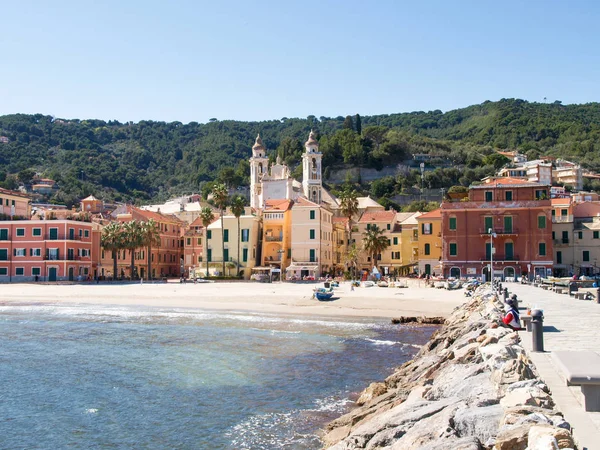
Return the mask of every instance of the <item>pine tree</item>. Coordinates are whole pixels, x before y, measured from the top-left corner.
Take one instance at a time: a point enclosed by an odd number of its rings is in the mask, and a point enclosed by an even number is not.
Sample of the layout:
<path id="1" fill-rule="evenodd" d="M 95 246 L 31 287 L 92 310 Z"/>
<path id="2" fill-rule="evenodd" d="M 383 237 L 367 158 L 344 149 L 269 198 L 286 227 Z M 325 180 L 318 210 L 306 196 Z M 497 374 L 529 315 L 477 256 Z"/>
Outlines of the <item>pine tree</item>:
<path id="1" fill-rule="evenodd" d="M 345 119 L 343 125 L 343 129 L 347 129 L 354 130 L 354 126 L 352 118 L 349 114 Z"/>

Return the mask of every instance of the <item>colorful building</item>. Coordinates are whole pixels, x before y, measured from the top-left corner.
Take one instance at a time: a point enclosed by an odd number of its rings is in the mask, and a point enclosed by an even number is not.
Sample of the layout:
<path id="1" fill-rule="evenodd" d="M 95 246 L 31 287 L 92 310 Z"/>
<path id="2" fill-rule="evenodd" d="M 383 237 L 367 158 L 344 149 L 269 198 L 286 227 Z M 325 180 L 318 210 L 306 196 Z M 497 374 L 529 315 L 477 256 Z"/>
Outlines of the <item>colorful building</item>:
<path id="1" fill-rule="evenodd" d="M 292 241 L 292 214 L 291 210 L 293 201 L 285 199 L 278 200 L 266 200 L 262 215 L 262 248 L 261 255 L 262 259 L 261 264 L 262 267 L 270 267 L 278 269 L 279 273 L 284 273 L 287 268 L 291 263 L 292 249 L 291 245 Z"/>
<path id="2" fill-rule="evenodd" d="M 392 274 L 393 270 L 392 265 L 392 254 L 389 249 L 392 245 L 393 241 L 393 233 L 395 226 L 396 212 L 392 210 L 387 211 L 377 210 L 363 213 L 358 222 L 358 235 L 360 239 L 360 249 L 361 249 L 358 266 L 360 270 L 371 272 L 374 266 L 376 266 L 381 275 L 386 275 Z M 377 261 L 372 261 L 373 255 L 368 254 L 364 249 L 363 240 L 368 230 L 375 226 L 383 232 L 383 236 L 388 240 L 389 246 L 385 251 L 377 255 Z"/>
<path id="3" fill-rule="evenodd" d="M 22 221 L 0 221 L 0 281 L 4 282 L 85 280 L 93 276 L 92 256 L 94 224 L 87 222 L 68 220 L 26 220 Z"/>
<path id="4" fill-rule="evenodd" d="M 553 261 L 553 252 L 551 203 L 549 197 L 550 186 L 507 177 L 490 177 L 481 184 L 471 186 L 469 190 L 469 201 L 453 202 L 446 201 L 442 205 L 442 268 L 444 277 L 482 277 L 489 280 L 491 264 L 494 276 L 499 278 L 516 277 L 524 275 L 545 277 L 552 273 Z"/>
<path id="5" fill-rule="evenodd" d="M 401 275 L 409 275 L 417 272 L 418 270 L 419 253 L 418 230 L 418 217 L 422 214 L 419 212 L 415 212 L 400 221 L 401 235 L 401 258 L 402 264 L 399 271 Z"/>
<path id="6" fill-rule="evenodd" d="M 204 252 L 203 241 L 205 237 L 205 229 L 201 218 L 197 217 L 189 226 L 183 226 L 180 230 L 182 234 L 180 247 L 183 248 L 183 252 L 184 276 L 191 278 L 198 278 L 202 269 L 203 256 Z"/>
<path id="7" fill-rule="evenodd" d="M 442 240 L 442 230 L 441 209 L 438 209 L 421 215 L 416 218 L 418 223 L 418 268 L 419 274 L 430 275 L 436 275 L 441 274 Z"/>
<path id="8" fill-rule="evenodd" d="M 32 211 L 31 208 L 31 198 L 23 193 L 2 188 L 0 188 L 0 219 L 18 218 L 23 219 L 30 219 Z"/>

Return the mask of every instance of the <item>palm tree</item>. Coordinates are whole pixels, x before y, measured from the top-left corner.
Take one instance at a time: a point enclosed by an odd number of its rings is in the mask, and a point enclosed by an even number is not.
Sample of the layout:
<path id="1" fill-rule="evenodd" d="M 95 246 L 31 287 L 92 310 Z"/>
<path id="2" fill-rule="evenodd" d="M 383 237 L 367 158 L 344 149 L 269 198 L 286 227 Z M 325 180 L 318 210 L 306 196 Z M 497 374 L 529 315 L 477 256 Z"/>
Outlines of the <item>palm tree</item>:
<path id="1" fill-rule="evenodd" d="M 161 242 L 160 235 L 160 231 L 157 223 L 153 219 L 149 219 L 149 220 L 141 223 L 141 245 L 147 248 L 147 280 L 149 281 L 151 278 L 151 250 L 153 245 L 160 246 Z"/>
<path id="2" fill-rule="evenodd" d="M 353 189 L 346 189 L 340 194 L 341 211 L 344 217 L 348 218 L 348 245 L 352 245 L 352 228 L 353 226 L 352 221 L 353 217 L 357 215 L 359 211 L 358 206 L 358 199 L 357 201 L 358 193 Z M 355 275 L 353 272 L 353 279 Z"/>
<path id="3" fill-rule="evenodd" d="M 371 225 L 365 232 L 363 235 L 363 247 L 367 254 L 372 255 L 373 259 L 373 265 L 376 266 L 377 256 L 383 252 L 389 246 L 389 242 L 387 237 L 383 235 L 384 230 L 378 228 L 377 225 Z"/>
<path id="4" fill-rule="evenodd" d="M 117 252 L 123 247 L 123 235 L 122 224 L 119 222 L 112 222 L 103 228 L 101 238 L 101 244 L 104 249 L 112 252 L 113 262 L 113 279 L 116 280 L 117 276 Z"/>
<path id="5" fill-rule="evenodd" d="M 236 276 L 239 276 L 240 268 L 240 254 L 241 240 L 240 217 L 245 213 L 245 199 L 240 196 L 236 196 L 232 199 L 230 208 L 233 215 L 236 217 L 237 221 L 238 236 L 237 241 L 237 271 Z"/>
<path id="6" fill-rule="evenodd" d="M 134 257 L 135 250 L 142 245 L 142 228 L 140 222 L 133 220 L 123 224 L 124 240 L 124 248 L 128 249 L 131 253 L 130 271 L 130 275 L 132 280 L 134 279 L 135 266 Z"/>
<path id="7" fill-rule="evenodd" d="M 205 243 L 204 247 L 207 249 L 206 264 L 207 271 L 206 272 L 206 278 L 210 277 L 209 276 L 209 271 L 208 248 L 208 235 L 207 228 L 214 220 L 214 213 L 210 207 L 204 207 L 201 211 L 200 215 L 203 225 L 205 229 Z"/>
<path id="8" fill-rule="evenodd" d="M 222 270 L 223 276 L 225 273 L 225 256 L 224 249 L 225 251 L 224 230 L 224 216 L 227 205 L 228 207 L 229 201 L 228 190 L 224 184 L 218 184 L 213 187 L 212 191 L 213 197 L 214 202 L 220 212 L 221 223 L 222 247 L 222 253 L 223 257 L 222 266 Z"/>

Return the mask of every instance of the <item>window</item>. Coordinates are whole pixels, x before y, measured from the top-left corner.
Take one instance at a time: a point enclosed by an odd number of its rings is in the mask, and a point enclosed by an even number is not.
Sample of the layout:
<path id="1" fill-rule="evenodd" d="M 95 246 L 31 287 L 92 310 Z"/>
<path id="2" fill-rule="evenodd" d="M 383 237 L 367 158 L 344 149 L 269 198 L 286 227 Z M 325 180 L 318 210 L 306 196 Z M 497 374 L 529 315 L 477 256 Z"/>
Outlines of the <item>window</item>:
<path id="1" fill-rule="evenodd" d="M 316 215 L 315 210 L 310 210 L 310 219 L 313 220 L 315 219 Z"/>
<path id="2" fill-rule="evenodd" d="M 568 214 L 568 210 L 566 209 L 561 209 L 561 217 L 566 217 Z"/>
<path id="3" fill-rule="evenodd" d="M 6 249 L 0 249 L 0 261 L 7 261 L 8 259 L 8 250 Z"/>
<path id="4" fill-rule="evenodd" d="M 33 228 L 32 232 L 32 236 L 37 237 L 41 236 L 42 234 L 42 229 L 40 228 Z"/>
<path id="5" fill-rule="evenodd" d="M 30 256 L 41 256 L 41 248 L 33 248 L 31 249 L 30 250 Z"/>
<path id="6" fill-rule="evenodd" d="M 207 239 L 211 239 L 212 237 L 212 230 L 207 230 Z"/>
<path id="7" fill-rule="evenodd" d="M 565 244 L 569 243 L 569 232 L 567 231 L 562 231 L 562 243 Z"/>
<path id="8" fill-rule="evenodd" d="M 556 256 L 556 258 L 557 264 L 562 264 L 562 253 L 561 251 L 557 251 Z"/>
<path id="9" fill-rule="evenodd" d="M 394 245 L 398 245 L 398 237 L 394 237 L 393 239 L 393 243 Z"/>
<path id="10" fill-rule="evenodd" d="M 586 250 L 584 251 L 583 252 L 583 258 L 582 258 L 584 262 L 589 262 L 590 260 L 590 252 Z"/>
<path id="11" fill-rule="evenodd" d="M 493 229 L 493 219 L 491 216 L 487 216 L 485 217 L 484 218 L 484 233 L 489 233 L 489 229 Z"/>
<path id="12" fill-rule="evenodd" d="M 389 230 L 391 229 L 391 225 L 389 224 L 387 224 L 387 228 L 386 226 L 387 230 Z"/>
<path id="13" fill-rule="evenodd" d="M 556 216 L 556 210 L 553 209 L 551 212 L 553 218 L 554 217 Z"/>
<path id="14" fill-rule="evenodd" d="M 450 217 L 449 220 L 449 229 L 452 230 L 456 230 L 457 228 L 457 221 L 456 217 Z"/>
<path id="15" fill-rule="evenodd" d="M 290 258 L 291 258 L 291 248 L 287 250 L 287 257 Z"/>
<path id="16" fill-rule="evenodd" d="M 197 244 L 198 246 L 202 245 L 202 240 L 201 238 L 197 238 Z"/>
<path id="17" fill-rule="evenodd" d="M 542 215 L 538 216 L 538 228 L 541 229 L 545 229 L 546 227 L 546 217 Z"/>
<path id="18" fill-rule="evenodd" d="M 1 268 L 0 269 L 0 276 L 4 276 L 8 275 L 8 271 L 7 268 L 3 268 L 5 267 Z"/>
<path id="19" fill-rule="evenodd" d="M 187 238 L 186 240 L 186 244 L 187 246 L 191 246 L 191 238 Z"/>
<path id="20" fill-rule="evenodd" d="M 224 229 L 224 236 L 223 238 L 224 242 L 229 242 L 229 231 L 228 229 Z"/>
<path id="21" fill-rule="evenodd" d="M 81 229 L 79 229 L 78 232 L 80 239 L 83 235 L 83 230 Z"/>
<path id="22" fill-rule="evenodd" d="M 450 242 L 449 247 L 450 256 L 457 256 L 457 244 L 455 243 L 451 243 Z"/>
<path id="23" fill-rule="evenodd" d="M 513 192 L 511 191 L 505 191 L 505 200 L 508 201 L 512 201 L 513 199 Z"/>
<path id="24" fill-rule="evenodd" d="M 249 229 L 242 229 L 241 232 L 241 242 L 249 242 Z"/>
<path id="25" fill-rule="evenodd" d="M 493 201 L 493 192 L 491 191 L 485 191 L 485 201 L 487 202 L 489 202 Z"/>
<path id="26" fill-rule="evenodd" d="M 0 229 L 0 240 L 3 241 L 8 240 L 8 229 Z"/>
<path id="27" fill-rule="evenodd" d="M 22 257 L 26 256 L 26 249 L 24 248 L 15 248 L 14 251 L 14 256 Z"/>
<path id="28" fill-rule="evenodd" d="M 430 255 L 430 244 L 428 243 L 427 242 L 424 246 L 424 255 Z"/>
<path id="29" fill-rule="evenodd" d="M 536 200 L 542 200 L 547 199 L 547 192 L 544 188 L 543 190 L 536 190 L 535 192 L 535 196 Z"/>
<path id="30" fill-rule="evenodd" d="M 89 237 L 89 230 L 84 230 L 84 237 L 87 238 Z"/>
<path id="31" fill-rule="evenodd" d="M 593 231 L 593 239 L 599 239 L 600 237 L 600 232 L 598 231 Z"/>
<path id="32" fill-rule="evenodd" d="M 546 244 L 544 243 L 539 243 L 538 248 L 539 257 L 540 256 L 546 256 Z"/>
<path id="33" fill-rule="evenodd" d="M 309 234 L 310 239 L 315 239 L 315 231 L 314 229 L 310 229 Z"/>
<path id="34" fill-rule="evenodd" d="M 309 252 L 309 261 L 312 262 L 316 262 L 316 253 L 315 249 L 310 249 Z"/>
<path id="35" fill-rule="evenodd" d="M 16 231 L 16 235 L 17 237 L 21 237 L 25 236 L 25 229 L 23 228 L 17 228 Z"/>
<path id="36" fill-rule="evenodd" d="M 506 242 L 504 246 L 505 248 L 505 259 L 510 261 L 513 260 L 514 260 L 514 244 L 511 242 Z"/>
<path id="37" fill-rule="evenodd" d="M 581 231 L 578 232 L 578 237 L 579 239 L 583 239 L 583 232 Z"/>
<path id="38" fill-rule="evenodd" d="M 504 219 L 504 232 L 507 233 L 512 233 L 513 231 L 513 225 L 512 216 L 504 216 L 503 221 Z"/>
<path id="39" fill-rule="evenodd" d="M 50 228 L 49 233 L 49 240 L 58 240 L 58 228 Z"/>
<path id="40" fill-rule="evenodd" d="M 552 239 L 555 240 L 556 239 L 555 235 L 555 231 L 552 231 Z"/>
<path id="41" fill-rule="evenodd" d="M 224 253 L 223 255 L 224 261 L 229 261 L 229 249 L 225 248 L 227 249 L 224 249 Z"/>
<path id="42" fill-rule="evenodd" d="M 24 268 L 22 267 L 19 267 L 15 268 L 15 275 L 18 276 L 23 276 L 24 274 Z"/>
<path id="43" fill-rule="evenodd" d="M 430 235 L 432 232 L 432 224 L 430 223 L 423 223 L 422 226 L 422 234 L 425 235 Z"/>

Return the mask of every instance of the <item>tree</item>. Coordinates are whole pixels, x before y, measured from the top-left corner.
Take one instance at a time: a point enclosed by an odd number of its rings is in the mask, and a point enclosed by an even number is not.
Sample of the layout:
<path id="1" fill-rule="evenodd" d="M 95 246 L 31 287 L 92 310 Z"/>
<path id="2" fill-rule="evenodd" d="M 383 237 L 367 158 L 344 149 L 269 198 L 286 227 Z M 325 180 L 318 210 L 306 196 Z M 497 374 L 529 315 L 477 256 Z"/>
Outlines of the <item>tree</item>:
<path id="1" fill-rule="evenodd" d="M 345 129 L 354 130 L 354 126 L 352 118 L 349 114 L 345 119 L 343 125 L 343 129 Z"/>
<path id="2" fill-rule="evenodd" d="M 356 267 L 358 259 L 359 253 L 358 249 L 355 243 L 352 243 L 348 248 L 347 252 L 344 256 L 345 263 L 350 265 L 352 269 L 351 274 L 353 281 L 356 277 Z"/>
<path id="3" fill-rule="evenodd" d="M 32 180 L 36 173 L 33 169 L 23 169 L 18 173 L 18 177 L 20 181 L 24 184 L 30 184 Z"/>
<path id="4" fill-rule="evenodd" d="M 341 211 L 344 217 L 348 218 L 348 241 L 349 245 L 354 245 L 352 239 L 353 217 L 357 215 L 359 211 L 358 206 L 358 193 L 353 189 L 346 189 L 341 193 L 340 197 L 340 201 Z M 353 279 L 355 276 L 355 268 L 353 265 Z"/>
<path id="5" fill-rule="evenodd" d="M 213 187 L 212 193 L 214 202 L 216 206 L 220 212 L 221 230 L 222 241 L 221 239 L 222 247 L 222 270 L 223 276 L 225 273 L 225 256 L 224 249 L 225 251 L 224 230 L 224 219 L 225 211 L 228 205 L 229 201 L 229 197 L 227 188 L 222 184 L 218 184 Z"/>
<path id="6" fill-rule="evenodd" d="M 205 231 L 205 244 L 204 246 L 206 250 L 206 277 L 209 278 L 209 269 L 208 246 L 208 227 L 214 220 L 214 213 L 210 207 L 205 207 L 201 209 L 200 215 Z"/>
<path id="7" fill-rule="evenodd" d="M 377 257 L 384 251 L 388 248 L 389 245 L 388 238 L 382 234 L 384 234 L 384 230 L 380 229 L 377 225 L 371 225 L 363 234 L 363 247 L 364 251 L 366 251 L 368 255 L 372 255 L 373 266 L 376 266 L 377 262 Z"/>
<path id="8" fill-rule="evenodd" d="M 356 114 L 355 119 L 355 126 L 356 132 L 359 136 L 360 135 L 362 131 L 362 127 L 361 118 L 359 114 Z"/>
<path id="9" fill-rule="evenodd" d="M 147 250 L 147 280 L 150 280 L 152 275 L 151 268 L 151 254 L 152 246 L 160 246 L 161 242 L 160 233 L 158 223 L 151 219 L 147 220 L 149 221 L 142 222 L 141 227 L 141 245 L 145 246 Z"/>
<path id="10" fill-rule="evenodd" d="M 104 249 L 112 252 L 113 264 L 113 279 L 117 280 L 117 252 L 122 248 L 123 242 L 123 235 L 122 224 L 118 222 L 113 222 L 103 227 L 101 238 L 101 244 Z"/>
<path id="11" fill-rule="evenodd" d="M 245 213 L 245 199 L 240 196 L 236 196 L 232 199 L 230 208 L 233 215 L 236 217 L 237 221 L 238 236 L 237 241 L 237 271 L 236 276 L 239 276 L 240 268 L 240 254 L 241 240 L 240 217 Z"/>
<path id="12" fill-rule="evenodd" d="M 124 223 L 122 228 L 123 230 L 123 244 L 124 248 L 129 250 L 131 254 L 130 269 L 130 276 L 133 281 L 136 274 L 135 271 L 135 264 L 134 260 L 135 250 L 142 245 L 142 228 L 141 223 L 133 219 L 132 221 Z"/>

